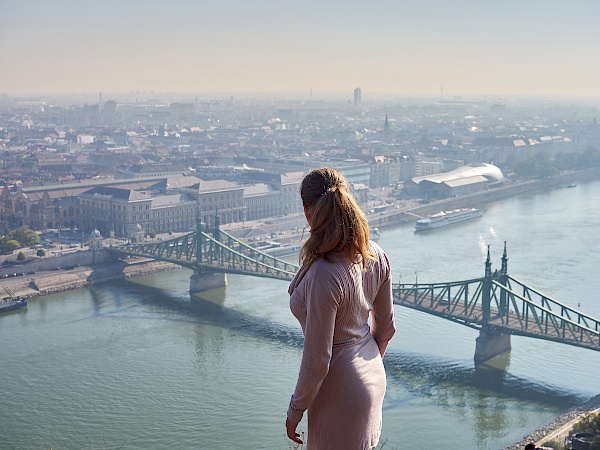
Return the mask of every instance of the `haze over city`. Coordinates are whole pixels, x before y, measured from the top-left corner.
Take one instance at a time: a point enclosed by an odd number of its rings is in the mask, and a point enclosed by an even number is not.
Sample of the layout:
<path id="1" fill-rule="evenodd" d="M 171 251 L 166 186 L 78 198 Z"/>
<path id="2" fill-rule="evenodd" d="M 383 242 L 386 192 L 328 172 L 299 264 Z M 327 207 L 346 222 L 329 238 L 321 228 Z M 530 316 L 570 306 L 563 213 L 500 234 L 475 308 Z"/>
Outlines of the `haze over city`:
<path id="1" fill-rule="evenodd" d="M 293 434 L 321 448 L 360 448 L 522 450 L 529 443 L 557 450 L 579 449 L 571 428 L 600 436 L 583 413 L 600 409 L 600 282 L 597 259 L 600 249 L 600 0 L 507 0 L 494 2 L 467 0 L 284 1 L 264 0 L 0 0 L 0 377 L 2 384 L 0 449 L 299 449 Z M 295 396 L 295 386 L 308 386 L 311 392 Z M 362 258 L 367 248 L 377 259 Z"/>
<path id="2" fill-rule="evenodd" d="M 415 2 L 385 0 L 374 2 L 309 1 L 293 2 L 223 0 L 218 2 L 177 0 L 169 3 L 152 0 L 85 2 L 71 1 L 3 0 L 0 4 L 0 40 L 3 44 L 0 91 L 9 95 L 151 92 L 238 93 L 243 92 L 348 93 L 359 85 L 365 93 L 390 93 L 399 95 L 436 97 L 475 96 L 514 96 L 592 99 L 600 97 L 600 29 L 597 25 L 600 3 L 593 1 L 506 1 L 499 3 L 467 1 L 449 2 L 431 0 Z"/>

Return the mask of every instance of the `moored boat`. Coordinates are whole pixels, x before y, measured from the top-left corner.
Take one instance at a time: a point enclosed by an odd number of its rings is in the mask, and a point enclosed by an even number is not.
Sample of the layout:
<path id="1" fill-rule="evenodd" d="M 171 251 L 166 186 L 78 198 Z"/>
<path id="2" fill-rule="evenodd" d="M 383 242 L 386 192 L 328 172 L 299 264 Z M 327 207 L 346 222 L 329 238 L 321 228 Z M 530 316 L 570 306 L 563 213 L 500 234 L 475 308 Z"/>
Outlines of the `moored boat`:
<path id="1" fill-rule="evenodd" d="M 4 300 L 0 301 L 0 314 L 16 310 L 23 308 L 27 306 L 27 300 L 19 297 L 18 298 L 9 300 Z"/>
<path id="2" fill-rule="evenodd" d="M 281 246 L 276 246 L 262 250 L 271 256 L 276 257 L 280 257 L 289 256 L 297 254 L 300 250 L 302 244 L 293 244 L 289 245 Z"/>
<path id="3" fill-rule="evenodd" d="M 448 211 L 442 211 L 427 218 L 424 218 L 417 221 L 415 227 L 415 231 L 424 231 L 449 225 L 455 223 L 476 218 L 482 216 L 482 211 L 474 208 L 468 209 L 459 209 Z"/>
<path id="4" fill-rule="evenodd" d="M 370 239 L 374 241 L 378 241 L 380 237 L 379 229 L 377 228 L 371 228 L 370 231 Z"/>

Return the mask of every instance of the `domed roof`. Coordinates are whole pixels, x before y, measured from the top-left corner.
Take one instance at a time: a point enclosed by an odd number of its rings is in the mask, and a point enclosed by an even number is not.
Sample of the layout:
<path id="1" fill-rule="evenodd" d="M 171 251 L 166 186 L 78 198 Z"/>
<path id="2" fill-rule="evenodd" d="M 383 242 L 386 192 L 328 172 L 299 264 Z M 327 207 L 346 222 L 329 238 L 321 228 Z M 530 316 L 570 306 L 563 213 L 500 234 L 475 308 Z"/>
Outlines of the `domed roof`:
<path id="1" fill-rule="evenodd" d="M 491 181 L 502 181 L 504 178 L 502 171 L 497 167 L 491 164 L 485 163 L 472 163 L 447 172 L 412 178 L 413 182 L 418 184 L 422 181 L 427 181 L 433 183 L 442 183 L 463 178 L 467 178 L 477 176 L 482 176 Z"/>

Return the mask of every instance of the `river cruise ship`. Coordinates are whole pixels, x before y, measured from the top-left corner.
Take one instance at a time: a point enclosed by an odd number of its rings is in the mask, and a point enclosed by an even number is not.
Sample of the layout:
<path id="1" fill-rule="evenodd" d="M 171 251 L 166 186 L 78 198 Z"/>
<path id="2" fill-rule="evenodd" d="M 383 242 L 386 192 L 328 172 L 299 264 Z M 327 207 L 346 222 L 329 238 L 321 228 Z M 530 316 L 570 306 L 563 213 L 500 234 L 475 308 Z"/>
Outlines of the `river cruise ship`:
<path id="1" fill-rule="evenodd" d="M 417 221 L 415 227 L 415 231 L 424 231 L 449 225 L 455 223 L 479 217 L 482 215 L 482 211 L 478 209 L 473 208 L 469 209 L 460 209 L 448 211 L 442 211 L 427 218 L 423 218 Z"/>

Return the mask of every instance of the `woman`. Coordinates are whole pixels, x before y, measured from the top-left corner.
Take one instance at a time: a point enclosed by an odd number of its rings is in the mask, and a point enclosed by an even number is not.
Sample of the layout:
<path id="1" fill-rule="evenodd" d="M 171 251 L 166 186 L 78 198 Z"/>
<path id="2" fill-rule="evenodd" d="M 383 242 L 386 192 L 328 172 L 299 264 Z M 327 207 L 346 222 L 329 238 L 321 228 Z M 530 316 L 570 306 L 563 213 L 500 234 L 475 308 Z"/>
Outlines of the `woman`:
<path id="1" fill-rule="evenodd" d="M 325 168 L 312 171 L 303 179 L 300 193 L 311 234 L 300 252 L 301 268 L 289 286 L 291 311 L 300 322 L 304 335 L 304 348 L 297 384 L 288 408 L 286 424 L 287 435 L 294 442 L 302 444 L 296 429 L 304 413 L 308 408 L 308 439 L 306 448 L 311 450 L 360 449 L 374 449 L 381 433 L 382 405 L 386 387 L 386 380 L 382 359 L 387 346 L 395 331 L 392 301 L 392 291 L 389 261 L 381 248 L 369 239 L 368 223 L 349 190 L 345 178 L 333 169 Z M 367 322 L 371 313 L 371 329 Z"/>

